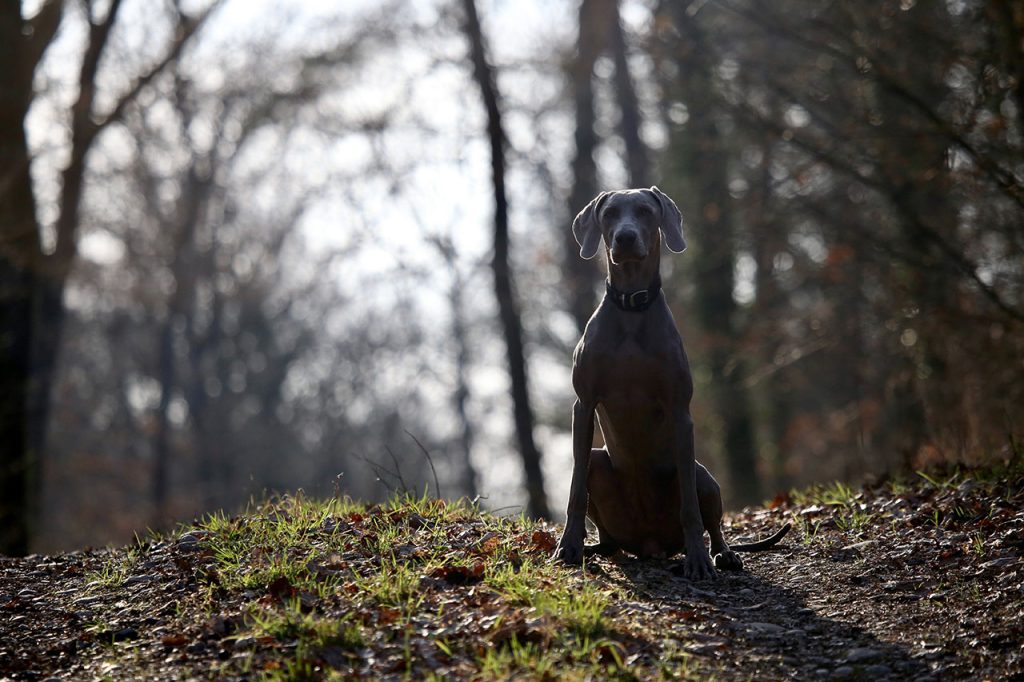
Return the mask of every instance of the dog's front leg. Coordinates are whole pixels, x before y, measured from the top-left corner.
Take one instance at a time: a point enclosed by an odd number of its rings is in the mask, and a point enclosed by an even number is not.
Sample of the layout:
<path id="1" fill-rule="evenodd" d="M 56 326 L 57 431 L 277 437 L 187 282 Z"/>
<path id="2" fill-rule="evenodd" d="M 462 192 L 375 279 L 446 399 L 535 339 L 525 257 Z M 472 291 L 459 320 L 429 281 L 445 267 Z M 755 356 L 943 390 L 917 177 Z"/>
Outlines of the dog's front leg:
<path id="1" fill-rule="evenodd" d="M 593 442 L 595 405 L 576 400 L 573 409 L 572 425 L 573 465 L 567 508 L 567 516 L 564 531 L 554 553 L 554 558 L 572 564 L 579 564 L 582 560 L 586 529 L 585 522 L 588 500 L 587 480 Z"/>
<path id="2" fill-rule="evenodd" d="M 684 576 L 690 579 L 697 580 L 707 579 L 715 577 L 715 569 L 703 539 L 704 530 L 699 505 L 696 484 L 696 465 L 694 447 L 694 428 L 692 419 L 688 411 L 676 418 L 677 461 L 681 506 L 680 510 L 686 556 L 684 566 Z"/>

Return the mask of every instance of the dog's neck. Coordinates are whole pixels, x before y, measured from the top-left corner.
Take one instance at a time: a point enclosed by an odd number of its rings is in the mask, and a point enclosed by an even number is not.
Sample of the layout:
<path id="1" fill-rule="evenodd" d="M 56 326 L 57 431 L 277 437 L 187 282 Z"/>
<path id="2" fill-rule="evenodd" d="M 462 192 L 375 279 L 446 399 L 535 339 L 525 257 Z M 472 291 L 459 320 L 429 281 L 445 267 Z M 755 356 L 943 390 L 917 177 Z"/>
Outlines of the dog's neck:
<path id="1" fill-rule="evenodd" d="M 608 280 L 612 287 L 620 291 L 629 293 L 650 288 L 660 282 L 660 239 L 651 248 L 646 257 L 640 261 L 631 261 L 617 264 L 612 261 L 610 250 L 606 248 L 606 260 L 608 268 Z"/>
<path id="2" fill-rule="evenodd" d="M 606 252 L 608 267 L 607 296 L 619 310 L 629 313 L 640 313 L 646 311 L 654 302 L 660 294 L 661 284 L 659 268 L 660 243 L 641 261 L 634 261 L 618 264 L 612 262 L 610 252 Z"/>

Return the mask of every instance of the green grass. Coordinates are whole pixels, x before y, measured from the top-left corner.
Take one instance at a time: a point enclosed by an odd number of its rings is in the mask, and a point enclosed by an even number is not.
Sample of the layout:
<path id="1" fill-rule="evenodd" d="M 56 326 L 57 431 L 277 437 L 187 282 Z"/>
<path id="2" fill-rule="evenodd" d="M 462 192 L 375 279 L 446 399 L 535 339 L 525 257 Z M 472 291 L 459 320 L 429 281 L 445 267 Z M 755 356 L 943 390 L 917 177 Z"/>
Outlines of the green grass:
<path id="1" fill-rule="evenodd" d="M 357 679 L 492 679 L 643 680 L 729 678 L 732 667 L 692 646 L 704 617 L 678 616 L 671 602 L 634 587 L 634 570 L 642 586 L 667 566 L 598 561 L 578 570 L 551 561 L 557 530 L 546 524 L 486 514 L 473 505 L 400 494 L 381 505 L 358 504 L 347 499 L 314 500 L 299 494 L 254 503 L 238 516 L 215 514 L 180 529 L 176 537 L 152 537 L 123 549 L 85 555 L 81 570 L 72 579 L 87 598 L 86 652 L 98 666 L 93 677 L 105 676 L 104 661 L 115 661 L 125 677 L 146 678 L 153 666 L 179 665 L 181 676 L 285 680 Z M 816 550 L 802 553 L 810 560 L 823 555 L 816 548 L 864 547 L 852 569 L 867 575 L 869 554 L 913 529 L 956 528 L 964 536 L 950 552 L 975 562 L 1000 551 L 991 538 L 1008 513 L 1001 507 L 976 499 L 966 480 L 990 497 L 1015 484 L 1013 477 L 985 483 L 987 472 L 967 471 L 912 477 L 886 487 L 855 489 L 838 482 L 793 491 L 772 506 L 793 505 L 785 511 L 799 531 L 798 541 Z M 933 606 L 941 611 L 954 598 L 976 603 L 984 597 L 976 582 L 952 581 L 939 586 Z M 886 493 L 900 489 L 914 493 L 901 500 L 886 499 Z M 624 608 L 623 600 L 651 604 L 649 609 Z M 143 616 L 151 613 L 160 629 L 150 629 Z M 994 522 L 970 525 L 988 514 Z"/>
<path id="2" fill-rule="evenodd" d="M 833 520 L 838 529 L 848 532 L 857 532 L 869 526 L 874 519 L 875 515 L 856 508 L 847 508 L 847 510 L 839 513 L 835 516 Z"/>
<path id="3" fill-rule="evenodd" d="M 806 517 L 797 515 L 792 515 L 792 521 L 800 534 L 801 543 L 805 546 L 812 545 L 819 533 L 822 523 L 820 519 L 815 520 L 811 520 Z"/>
<path id="4" fill-rule="evenodd" d="M 930 475 L 923 471 L 916 471 L 916 475 L 920 477 L 936 488 L 942 490 L 950 490 L 956 488 L 958 484 L 957 482 L 961 475 L 960 469 L 955 469 L 951 474 L 945 477 L 937 475 Z"/>
<path id="5" fill-rule="evenodd" d="M 499 565 L 488 571 L 485 582 L 514 603 L 530 607 L 533 613 L 541 617 L 550 616 L 565 626 L 564 634 L 579 640 L 595 637 L 605 633 L 607 626 L 602 614 L 610 603 L 610 593 L 599 588 L 595 582 L 588 580 L 579 585 L 571 584 L 559 579 L 561 568 L 546 560 L 525 562 L 519 569 L 506 565 Z"/>
<path id="6" fill-rule="evenodd" d="M 100 569 L 86 574 L 85 579 L 86 585 L 94 591 L 101 589 L 116 589 L 122 587 L 129 576 L 137 565 L 141 551 L 140 547 L 138 543 L 127 548 L 123 555 L 112 555 L 111 560 L 104 563 Z"/>
<path id="7" fill-rule="evenodd" d="M 975 533 L 971 542 L 971 550 L 976 557 L 983 557 L 986 553 L 984 536 L 980 533 Z"/>
<path id="8" fill-rule="evenodd" d="M 819 505 L 824 506 L 851 506 L 855 501 L 857 493 L 853 488 L 841 482 L 831 482 L 833 483 L 813 485 L 801 490 L 791 490 L 790 497 L 794 503 L 801 506 Z"/>
<path id="9" fill-rule="evenodd" d="M 866 511 L 866 507 L 860 500 L 862 494 L 857 490 L 841 482 L 814 485 L 801 490 L 792 490 L 789 495 L 793 503 L 806 507 L 814 506 L 828 508 L 831 512 L 831 522 L 837 529 L 851 533 L 858 532 L 869 526 L 875 519 L 875 515 Z M 804 517 L 794 517 L 794 521 L 800 531 L 803 544 L 810 545 L 818 535 L 822 520 L 812 521 Z"/>
<path id="10" fill-rule="evenodd" d="M 294 645 L 294 658 L 285 662 L 283 668 L 271 670 L 267 677 L 271 679 L 312 679 L 317 666 L 321 651 L 331 647 L 338 654 L 356 659 L 365 643 L 363 628 L 358 624 L 343 619 L 327 618 L 305 612 L 299 600 L 293 600 L 280 609 L 263 609 L 250 611 L 250 629 L 246 636 L 270 638 L 286 646 Z"/>
<path id="11" fill-rule="evenodd" d="M 382 505 L 364 506 L 345 499 L 318 501 L 298 495 L 257 504 L 241 516 L 210 515 L 194 529 L 211 558 L 210 608 L 215 610 L 218 593 L 251 595 L 238 637 L 255 638 L 294 650 L 288 661 L 263 671 L 268 679 L 323 678 L 324 651 L 354 659 L 363 646 L 386 650 L 398 669 L 417 672 L 410 677 L 428 677 L 427 659 L 455 662 L 464 671 L 488 680 L 520 676 L 612 679 L 624 676 L 621 636 L 606 614 L 612 597 L 608 589 L 580 572 L 570 572 L 549 560 L 553 536 L 541 525 L 523 518 L 501 518 L 483 513 L 473 505 L 405 495 L 397 496 Z M 254 662 L 235 663 L 237 671 Z M 443 636 L 423 636 L 438 630 Z"/>

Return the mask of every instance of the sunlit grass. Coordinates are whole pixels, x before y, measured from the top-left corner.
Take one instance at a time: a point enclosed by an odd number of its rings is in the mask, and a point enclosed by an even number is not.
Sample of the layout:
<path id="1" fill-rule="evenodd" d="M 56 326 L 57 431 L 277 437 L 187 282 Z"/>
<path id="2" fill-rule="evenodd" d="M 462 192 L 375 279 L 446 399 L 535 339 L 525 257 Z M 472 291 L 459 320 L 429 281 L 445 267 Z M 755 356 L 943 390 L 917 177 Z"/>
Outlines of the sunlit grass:
<path id="1" fill-rule="evenodd" d="M 247 636 L 271 638 L 295 647 L 295 657 L 284 667 L 270 671 L 269 679 L 300 679 L 311 673 L 317 651 L 329 646 L 352 652 L 364 643 L 367 624 L 326 620 L 313 604 L 321 600 L 379 610 L 387 641 L 403 649 L 410 670 L 417 655 L 409 641 L 416 619 L 442 617 L 446 606 L 429 600 L 430 590 L 452 579 L 492 594 L 501 612 L 484 632 L 498 643 L 478 652 L 460 637 L 439 638 L 433 643 L 439 655 L 476 661 L 481 679 L 506 679 L 509 675 L 544 676 L 568 671 L 569 679 L 622 677 L 622 646 L 614 641 L 614 628 L 606 614 L 612 596 L 587 577 L 568 579 L 564 568 L 550 560 L 549 551 L 532 548 L 533 532 L 540 531 L 542 540 L 551 537 L 535 522 L 520 517 L 500 517 L 482 512 L 473 504 L 398 494 L 381 506 L 367 506 L 344 499 L 318 501 L 299 494 L 254 504 L 241 516 L 209 515 L 195 529 L 203 548 L 213 556 L 219 589 L 245 591 L 259 597 L 281 586 L 282 600 L 252 602 L 246 613 Z M 453 551 L 452 533 L 459 537 L 469 531 L 475 540 L 457 542 Z M 326 577 L 317 568 L 325 566 L 332 569 Z"/>
<path id="2" fill-rule="evenodd" d="M 875 515 L 866 511 L 866 505 L 859 502 L 860 492 L 841 482 L 814 485 L 790 492 L 790 499 L 797 505 L 807 507 L 824 507 L 831 510 L 831 522 L 837 528 L 845 532 L 858 532 L 869 526 L 876 519 Z M 812 521 L 802 516 L 793 518 L 801 534 L 801 540 L 804 545 L 811 545 L 818 535 L 822 520 Z"/>
<path id="3" fill-rule="evenodd" d="M 91 589 L 114 589 L 122 587 L 129 576 L 137 565 L 141 551 L 137 544 L 128 547 L 123 554 L 112 555 L 108 561 L 104 562 L 98 570 L 90 572 L 85 575 L 85 585 Z"/>
<path id="4" fill-rule="evenodd" d="M 848 506 L 853 504 L 857 493 L 849 486 L 841 482 L 831 482 L 833 483 L 813 485 L 803 489 L 795 489 L 791 491 L 790 496 L 794 504 L 802 506 L 818 505 L 823 506 Z"/>

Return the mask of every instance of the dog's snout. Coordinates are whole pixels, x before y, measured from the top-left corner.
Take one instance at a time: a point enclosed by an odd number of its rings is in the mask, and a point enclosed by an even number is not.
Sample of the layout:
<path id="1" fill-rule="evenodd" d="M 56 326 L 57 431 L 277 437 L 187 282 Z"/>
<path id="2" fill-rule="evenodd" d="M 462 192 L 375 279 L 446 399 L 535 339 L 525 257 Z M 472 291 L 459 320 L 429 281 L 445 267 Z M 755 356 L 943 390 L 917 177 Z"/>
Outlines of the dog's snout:
<path id="1" fill-rule="evenodd" d="M 622 248 L 630 248 L 636 245 L 638 238 L 638 233 L 632 229 L 622 229 L 617 231 L 614 238 L 615 246 Z"/>

